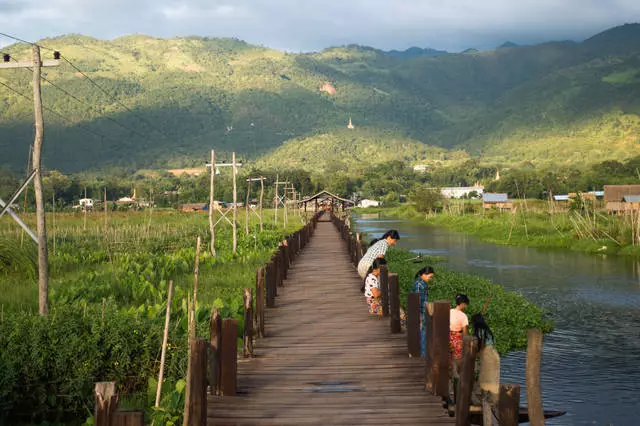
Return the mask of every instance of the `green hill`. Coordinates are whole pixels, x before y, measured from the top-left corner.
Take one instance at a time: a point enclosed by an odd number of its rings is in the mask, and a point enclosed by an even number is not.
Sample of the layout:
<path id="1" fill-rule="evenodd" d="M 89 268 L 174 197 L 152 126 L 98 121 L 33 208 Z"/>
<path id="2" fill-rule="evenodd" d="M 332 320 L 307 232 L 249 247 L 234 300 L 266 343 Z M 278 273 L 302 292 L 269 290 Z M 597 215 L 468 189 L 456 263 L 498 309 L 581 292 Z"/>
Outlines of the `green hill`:
<path id="1" fill-rule="evenodd" d="M 42 40 L 41 44 L 58 50 L 119 102 L 102 92 L 67 63 L 44 70 L 46 78 L 80 100 L 73 99 L 48 83 L 43 83 L 44 106 L 64 116 L 65 120 L 46 110 L 45 166 L 73 172 L 115 165 L 140 168 L 181 167 L 202 163 L 211 146 L 220 151 L 234 150 L 251 159 L 265 155 L 260 164 L 278 163 L 286 155 L 291 163 L 318 170 L 338 158 L 348 166 L 400 159 L 414 163 L 442 157 L 446 150 L 465 150 L 487 162 L 586 163 L 608 159 L 624 159 L 638 154 L 640 127 L 640 25 L 634 24 L 611 29 L 582 42 L 553 42 L 532 46 L 513 46 L 493 50 L 431 56 L 429 49 L 411 49 L 404 54 L 390 53 L 364 46 L 332 47 L 316 53 L 292 54 L 248 44 L 239 40 L 196 37 L 162 39 L 137 35 L 106 41 L 75 35 Z M 31 103 L 0 85 L 0 164 L 23 171 L 33 134 Z M 30 97 L 30 72 L 23 70 L 1 70 L 0 81 Z M 29 59 L 29 46 L 18 44 L 2 49 L 17 59 Z M 350 132 L 345 127 L 351 116 L 357 128 Z"/>

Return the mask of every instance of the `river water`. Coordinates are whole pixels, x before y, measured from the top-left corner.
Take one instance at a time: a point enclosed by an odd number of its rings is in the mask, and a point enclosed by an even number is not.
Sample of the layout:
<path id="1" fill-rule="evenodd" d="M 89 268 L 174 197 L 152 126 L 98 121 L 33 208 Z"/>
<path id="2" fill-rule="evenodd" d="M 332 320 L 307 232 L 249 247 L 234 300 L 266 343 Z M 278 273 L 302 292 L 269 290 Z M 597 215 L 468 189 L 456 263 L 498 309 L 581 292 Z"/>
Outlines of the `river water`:
<path id="1" fill-rule="evenodd" d="M 548 421 L 548 425 L 640 425 L 640 261 L 620 257 L 605 257 L 567 251 L 496 245 L 479 241 L 474 237 L 409 221 L 385 220 L 364 216 L 356 219 L 357 229 L 378 238 L 385 230 L 397 229 L 401 236 L 399 246 L 416 252 L 443 257 L 451 270 L 473 274 L 488 278 L 512 291 L 520 293 L 549 312 L 555 326 L 554 331 L 544 337 L 541 383 L 545 409 L 558 409 L 568 411 L 565 416 Z M 516 352 L 503 357 L 501 371 L 502 383 L 520 383 L 523 396 L 522 404 L 526 404 L 524 373 L 525 352 Z"/>

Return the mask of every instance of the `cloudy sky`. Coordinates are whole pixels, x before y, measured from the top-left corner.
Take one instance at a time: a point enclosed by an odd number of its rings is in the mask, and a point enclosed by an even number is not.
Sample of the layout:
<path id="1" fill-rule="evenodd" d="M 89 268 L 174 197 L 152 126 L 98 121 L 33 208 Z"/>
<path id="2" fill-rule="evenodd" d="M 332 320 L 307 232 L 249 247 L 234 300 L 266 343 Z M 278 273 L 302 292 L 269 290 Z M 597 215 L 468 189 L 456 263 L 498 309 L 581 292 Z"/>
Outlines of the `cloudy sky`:
<path id="1" fill-rule="evenodd" d="M 610 27 L 631 22 L 640 22 L 640 0 L 46 0 L 0 0 L 0 31 L 30 40 L 70 33 L 78 33 L 106 39 L 136 33 L 165 37 L 193 35 L 236 37 L 253 43 L 296 52 L 318 50 L 328 46 L 358 43 L 385 49 L 402 49 L 412 46 L 428 47 L 458 51 L 471 47 L 492 48 L 508 40 L 522 45 L 551 40 L 580 40 Z M 0 36 L 0 45 L 8 44 L 9 40 Z"/>

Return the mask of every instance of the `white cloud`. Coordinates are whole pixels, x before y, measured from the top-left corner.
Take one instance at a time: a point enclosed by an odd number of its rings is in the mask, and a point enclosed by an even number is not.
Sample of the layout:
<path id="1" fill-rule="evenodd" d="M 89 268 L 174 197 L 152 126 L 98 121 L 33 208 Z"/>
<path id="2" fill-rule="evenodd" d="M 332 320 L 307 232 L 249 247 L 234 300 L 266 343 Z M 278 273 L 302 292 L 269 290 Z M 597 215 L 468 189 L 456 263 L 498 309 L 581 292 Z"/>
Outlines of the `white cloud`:
<path id="1" fill-rule="evenodd" d="M 155 36 L 200 35 L 238 37 L 251 42 L 294 51 L 320 49 L 326 46 L 349 43 L 366 44 L 382 48 L 405 48 L 413 45 L 459 50 L 469 47 L 491 47 L 508 40 L 520 43 L 527 43 L 558 39 L 581 39 L 613 26 L 628 22 L 640 22 L 640 0 L 487 0 L 483 1 L 471 0 L 133 0 L 50 0 L 45 3 L 38 0 L 0 0 L 0 28 L 4 31 L 30 40 L 72 32 L 103 38 L 109 38 L 131 33 L 143 33 Z M 0 44 L 8 41 L 0 38 Z"/>

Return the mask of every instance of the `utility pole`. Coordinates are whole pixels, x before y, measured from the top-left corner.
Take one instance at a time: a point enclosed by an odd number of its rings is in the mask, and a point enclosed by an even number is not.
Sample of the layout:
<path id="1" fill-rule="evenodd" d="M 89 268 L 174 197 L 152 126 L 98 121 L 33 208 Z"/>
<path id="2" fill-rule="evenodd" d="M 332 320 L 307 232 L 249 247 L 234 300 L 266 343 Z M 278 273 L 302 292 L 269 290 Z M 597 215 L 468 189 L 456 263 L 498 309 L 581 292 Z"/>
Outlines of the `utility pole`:
<path id="1" fill-rule="evenodd" d="M 260 181 L 261 187 L 259 202 L 259 213 L 253 212 L 258 215 L 260 222 L 260 231 L 262 232 L 263 228 L 262 211 L 262 205 L 264 193 L 264 181 L 265 179 L 262 175 L 258 178 L 250 178 L 252 177 L 247 178 L 247 203 L 246 208 L 247 226 L 246 231 L 248 236 L 249 232 L 248 227 L 249 209 L 248 205 L 249 203 L 251 186 L 253 181 Z"/>
<path id="2" fill-rule="evenodd" d="M 234 151 L 232 158 L 233 160 L 231 164 L 225 163 L 216 164 L 214 151 L 212 149 L 211 156 L 211 163 L 206 165 L 206 167 L 211 167 L 210 190 L 210 204 L 209 209 L 210 229 L 212 237 L 211 244 L 212 255 L 215 256 L 215 250 L 214 245 L 215 239 L 215 235 L 214 231 L 217 224 L 214 220 L 214 193 L 214 176 L 216 173 L 218 167 L 231 166 L 233 171 L 233 221 L 231 221 L 225 216 L 227 212 L 222 212 L 217 206 L 215 208 L 219 210 L 222 216 L 219 220 L 225 219 L 233 228 L 233 253 L 237 252 L 237 181 L 236 177 L 237 173 L 237 167 L 242 165 L 242 163 L 236 163 L 236 156 Z"/>
<path id="3" fill-rule="evenodd" d="M 284 209 L 284 214 L 283 219 L 285 228 L 287 223 L 286 208 L 286 195 L 287 189 L 286 185 L 290 183 L 287 181 L 283 182 L 279 181 L 279 177 L 277 174 L 275 185 L 275 219 L 274 224 L 277 225 L 278 219 L 278 207 L 281 202 Z M 284 194 L 282 200 L 279 195 L 279 185 L 284 185 Z"/>
<path id="4" fill-rule="evenodd" d="M 4 63 L 0 63 L 0 69 L 9 68 L 33 68 L 33 97 L 34 103 L 35 137 L 33 149 L 32 166 L 35 172 L 34 183 L 34 188 L 36 204 L 37 237 L 38 243 L 38 267 L 39 289 L 39 312 L 41 316 L 47 315 L 49 309 L 48 302 L 48 259 L 46 231 L 45 205 L 43 191 L 41 168 L 41 158 L 44 132 L 43 113 L 41 90 L 41 67 L 59 66 L 59 52 L 54 52 L 54 60 L 42 62 L 40 52 L 40 47 L 34 44 L 32 51 L 32 61 L 11 63 L 8 54 L 4 58 Z"/>

